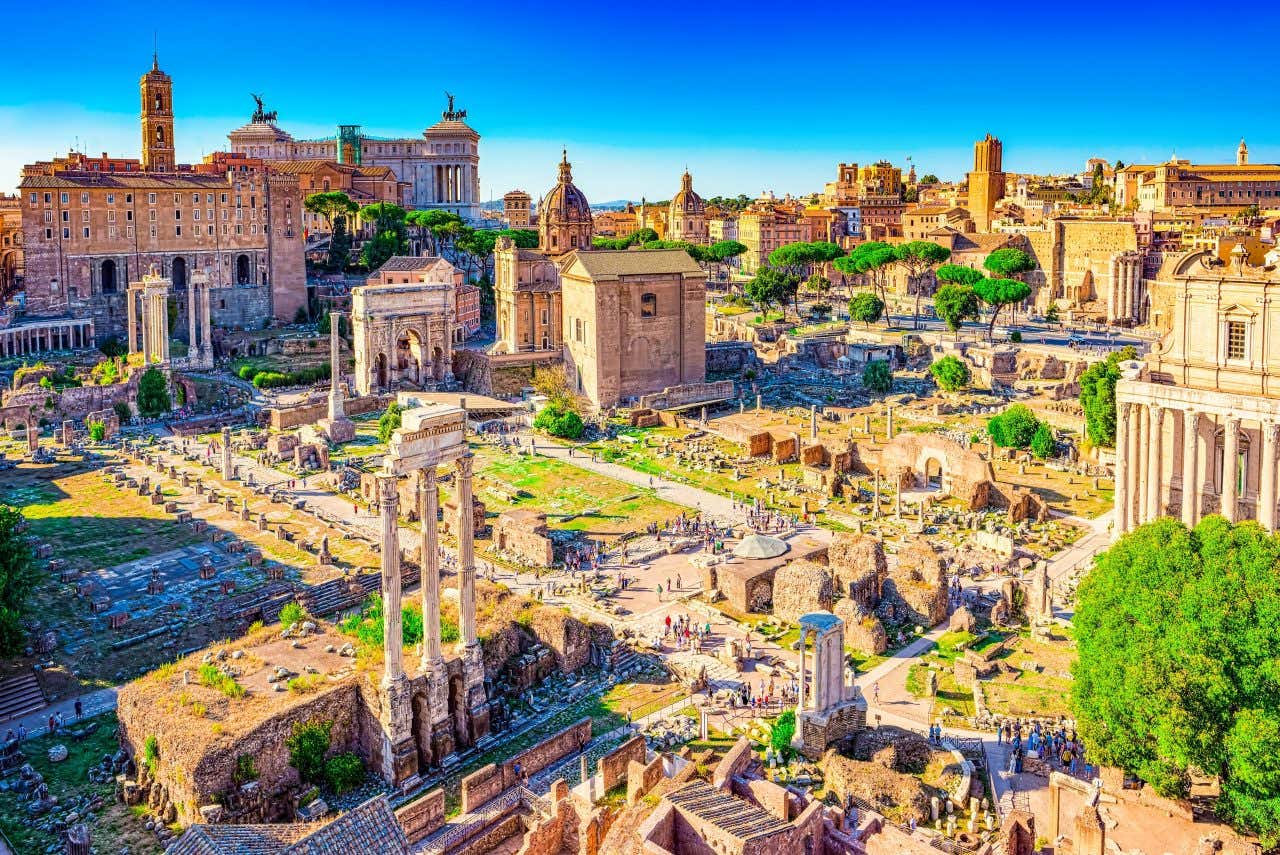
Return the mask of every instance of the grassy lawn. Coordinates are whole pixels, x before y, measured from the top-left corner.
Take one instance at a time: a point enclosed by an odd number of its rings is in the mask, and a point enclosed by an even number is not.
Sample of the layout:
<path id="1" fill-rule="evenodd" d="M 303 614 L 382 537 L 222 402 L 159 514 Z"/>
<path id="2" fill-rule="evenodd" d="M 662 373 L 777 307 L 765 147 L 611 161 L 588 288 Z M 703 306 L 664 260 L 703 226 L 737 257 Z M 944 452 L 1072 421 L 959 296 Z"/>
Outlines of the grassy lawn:
<path id="1" fill-rule="evenodd" d="M 85 798 L 101 797 L 101 806 L 93 811 L 97 818 L 90 829 L 98 851 L 116 851 L 124 847 L 133 853 L 157 853 L 164 851 L 154 837 L 144 829 L 142 820 L 128 807 L 116 801 L 113 781 L 103 784 L 90 783 L 87 776 L 89 768 L 99 762 L 104 755 L 114 754 L 119 746 L 115 737 L 116 717 L 113 713 L 97 717 L 98 730 L 79 743 L 64 737 L 44 737 L 30 740 L 22 746 L 28 761 L 45 779 L 51 796 L 57 798 L 61 807 Z M 25 826 L 21 821 L 26 814 L 25 798 L 13 791 L 0 791 L 0 827 L 19 853 L 43 852 L 48 846 L 61 843 L 58 835 Z M 65 744 L 69 751 L 69 758 L 59 763 L 50 762 L 46 751 L 55 744 Z"/>
<path id="2" fill-rule="evenodd" d="M 611 712 L 624 716 L 629 712 L 633 721 L 671 705 L 689 696 L 688 692 L 681 683 L 654 683 L 637 682 L 633 683 L 620 683 L 612 687 L 603 697 L 604 704 Z"/>
<path id="3" fill-rule="evenodd" d="M 650 522 L 666 521 L 680 514 L 686 508 L 657 498 L 652 490 L 628 484 L 610 477 L 587 471 L 556 459 L 508 454 L 490 446 L 481 445 L 474 448 L 477 459 L 475 492 L 492 516 L 512 508 L 534 509 L 548 513 L 548 525 L 554 529 L 578 531 L 590 537 L 608 541 L 628 532 L 643 531 Z"/>

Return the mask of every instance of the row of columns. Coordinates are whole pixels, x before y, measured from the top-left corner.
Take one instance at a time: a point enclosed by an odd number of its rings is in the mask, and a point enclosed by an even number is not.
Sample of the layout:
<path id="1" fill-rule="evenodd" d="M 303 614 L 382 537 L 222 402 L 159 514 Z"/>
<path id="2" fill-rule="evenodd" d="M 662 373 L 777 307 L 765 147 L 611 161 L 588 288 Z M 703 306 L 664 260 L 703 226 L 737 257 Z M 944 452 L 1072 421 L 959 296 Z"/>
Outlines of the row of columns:
<path id="1" fill-rule="evenodd" d="M 211 367 L 213 362 L 213 351 L 211 337 L 210 288 L 207 273 L 197 272 L 190 277 L 187 291 L 188 311 L 188 338 L 189 346 L 188 361 L 194 365 Z"/>
<path id="2" fill-rule="evenodd" d="M 167 287 L 150 287 L 144 282 L 131 285 L 128 293 L 127 308 L 128 340 L 129 353 L 143 352 L 143 365 L 155 363 L 169 364 L 168 300 Z M 138 326 L 139 319 L 141 323 L 140 342 Z"/>
<path id="3" fill-rule="evenodd" d="M 1165 458 L 1177 463 L 1181 476 L 1180 518 L 1189 527 L 1196 525 L 1201 517 L 1206 483 L 1212 481 L 1216 467 L 1216 438 L 1209 438 L 1202 458 L 1201 423 L 1208 416 L 1192 408 L 1172 408 L 1153 403 L 1117 402 L 1115 505 L 1115 536 L 1166 515 L 1171 500 L 1170 491 L 1172 479 L 1163 478 Z M 1241 482 L 1248 484 L 1247 473 L 1258 472 L 1257 519 L 1268 531 L 1276 531 L 1277 479 L 1280 474 L 1277 457 L 1280 440 L 1280 420 L 1260 419 L 1260 448 L 1241 459 L 1241 418 L 1235 414 L 1222 417 L 1222 462 L 1219 513 L 1232 523 L 1240 521 Z M 1182 448 L 1165 448 L 1165 428 L 1181 415 Z M 1180 431 L 1170 431 L 1176 437 Z"/>
<path id="4" fill-rule="evenodd" d="M 401 571 L 398 541 L 399 500 L 396 474 L 381 472 L 376 475 L 381 523 L 381 565 L 384 612 L 384 688 L 404 676 L 403 660 Z M 438 511 L 437 466 L 431 465 L 418 470 L 416 489 L 420 525 L 421 589 L 424 635 L 421 660 L 422 669 L 438 672 L 443 668 L 440 633 L 440 592 L 437 521 Z M 468 452 L 455 463 L 458 510 L 458 553 L 460 580 L 460 634 L 463 648 L 473 648 L 477 643 L 475 603 L 474 525 L 472 503 L 473 456 Z"/>
<path id="5" fill-rule="evenodd" d="M 471 182 L 470 176 L 471 166 L 464 164 L 459 165 L 438 165 L 434 167 L 434 199 L 437 203 L 472 202 L 468 188 Z"/>
<path id="6" fill-rule="evenodd" d="M 62 323 L 25 326 L 0 330 L 0 356 L 21 356 L 43 351 L 66 350 L 91 347 L 94 343 L 93 321 L 88 320 Z"/>
<path id="7" fill-rule="evenodd" d="M 1141 321 L 1142 297 L 1142 256 L 1137 253 L 1119 253 L 1112 257 L 1110 264 L 1111 289 L 1108 302 L 1109 320 L 1113 322 L 1131 320 L 1135 323 Z"/>

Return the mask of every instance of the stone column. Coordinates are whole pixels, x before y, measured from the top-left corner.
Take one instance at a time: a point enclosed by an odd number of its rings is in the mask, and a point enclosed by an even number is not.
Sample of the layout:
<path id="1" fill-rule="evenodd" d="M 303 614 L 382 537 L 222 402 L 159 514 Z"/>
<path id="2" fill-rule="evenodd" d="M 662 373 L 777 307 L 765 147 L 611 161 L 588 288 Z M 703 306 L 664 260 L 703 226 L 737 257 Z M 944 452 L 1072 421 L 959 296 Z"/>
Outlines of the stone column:
<path id="1" fill-rule="evenodd" d="M 1150 404 L 1149 416 L 1147 476 L 1148 474 L 1147 507 L 1147 521 L 1155 521 L 1165 513 L 1162 501 L 1162 471 L 1163 467 L 1162 444 L 1164 417 L 1165 410 L 1157 404 Z"/>
<path id="2" fill-rule="evenodd" d="M 800 631 L 799 642 L 799 671 L 797 704 L 796 708 L 797 713 L 806 709 L 806 678 L 805 674 L 806 666 L 806 640 L 807 630 L 802 627 Z M 799 722 L 797 722 L 797 736 L 800 729 Z"/>
<path id="3" fill-rule="evenodd" d="M 424 640 L 421 663 L 424 670 L 441 659 L 439 578 L 437 529 L 438 495 L 436 466 L 432 465 L 421 468 L 418 474 L 418 511 L 420 522 L 420 553 L 422 604 L 424 627 Z"/>
<path id="4" fill-rule="evenodd" d="M 389 685 L 403 675 L 402 656 L 401 572 L 398 539 L 398 503 L 397 480 L 395 474 L 380 472 L 376 474 L 381 522 L 381 581 L 384 618 L 384 667 L 383 686 Z"/>
<path id="5" fill-rule="evenodd" d="M 1146 408 L 1136 403 L 1131 403 L 1128 423 L 1127 450 L 1127 465 L 1129 481 L 1128 509 L 1129 529 L 1131 530 L 1144 522 L 1145 504 L 1143 498 L 1145 460 L 1143 456 L 1141 441 Z"/>
<path id="6" fill-rule="evenodd" d="M 1128 434 L 1130 415 L 1130 404 L 1120 401 L 1117 406 L 1114 483 L 1114 502 L 1113 541 L 1131 529 L 1129 492 L 1130 464 L 1128 453 Z"/>
<path id="7" fill-rule="evenodd" d="M 221 433 L 221 473 L 224 480 L 234 480 L 234 467 L 232 458 L 231 439 L 231 431 L 229 427 L 223 427 Z"/>
<path id="8" fill-rule="evenodd" d="M 1222 474 L 1221 513 L 1229 522 L 1235 522 L 1237 518 L 1238 491 L 1237 487 L 1239 418 L 1229 415 L 1225 420 L 1224 433 L 1224 448 Z"/>
<path id="9" fill-rule="evenodd" d="M 894 435 L 893 405 L 888 405 L 886 409 L 886 437 L 887 441 L 891 441 Z"/>
<path id="10" fill-rule="evenodd" d="M 212 343 L 212 322 L 210 304 L 210 288 L 207 281 L 200 286 L 202 318 L 201 316 L 200 332 L 202 340 L 202 351 L 207 361 L 211 363 L 213 358 Z"/>
<path id="11" fill-rule="evenodd" d="M 1199 414 L 1195 411 L 1190 409 L 1183 412 L 1182 492 L 1182 522 L 1190 528 L 1198 522 L 1199 510 L 1199 485 L 1197 461 L 1197 445 Z"/>
<path id="12" fill-rule="evenodd" d="M 188 361 L 194 364 L 199 364 L 199 342 L 197 324 L 197 304 L 198 297 L 195 282 L 189 281 L 187 290 L 188 312 Z"/>
<path id="13" fill-rule="evenodd" d="M 131 288 L 126 290 L 127 298 L 126 303 L 127 313 L 128 349 L 129 353 L 137 352 L 137 317 L 136 294 Z"/>
<path id="14" fill-rule="evenodd" d="M 458 515 L 458 554 L 460 578 L 460 588 L 461 636 L 464 647 L 471 647 L 477 643 L 475 604 L 474 530 L 472 499 L 472 474 L 474 458 L 469 451 L 456 461 Z"/>
<path id="15" fill-rule="evenodd" d="M 144 365 L 150 364 L 152 348 L 151 343 L 151 321 L 148 303 L 144 294 L 140 294 L 139 297 L 141 316 L 141 345 Z M 131 295 L 131 301 L 135 296 Z"/>
<path id="16" fill-rule="evenodd" d="M 331 386 L 328 401 L 328 418 L 332 421 L 337 421 L 345 418 L 343 394 L 341 390 L 340 377 L 341 372 L 339 327 L 341 314 L 331 311 L 329 315 L 331 329 L 330 338 Z"/>
<path id="17" fill-rule="evenodd" d="M 1275 421 L 1264 421 L 1261 425 L 1261 443 L 1259 473 L 1260 480 L 1258 504 L 1258 520 L 1269 531 L 1275 531 L 1276 513 L 1277 441 L 1277 431 L 1280 427 Z"/>

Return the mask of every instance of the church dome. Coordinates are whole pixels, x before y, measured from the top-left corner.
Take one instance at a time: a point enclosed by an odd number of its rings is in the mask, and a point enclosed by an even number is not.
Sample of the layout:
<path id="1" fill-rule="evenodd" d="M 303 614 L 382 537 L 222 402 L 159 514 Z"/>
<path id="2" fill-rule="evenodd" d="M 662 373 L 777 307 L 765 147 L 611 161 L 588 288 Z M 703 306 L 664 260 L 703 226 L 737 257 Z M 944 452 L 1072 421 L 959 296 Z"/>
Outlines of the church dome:
<path id="1" fill-rule="evenodd" d="M 552 222 L 565 223 L 591 223 L 590 206 L 585 196 L 572 182 L 571 166 L 567 159 L 567 150 L 559 166 L 559 175 L 557 184 L 544 196 L 539 206 L 540 216 Z"/>
<path id="2" fill-rule="evenodd" d="M 673 198 L 670 204 L 674 210 L 692 214 L 702 214 L 705 210 L 704 200 L 693 190 L 691 174 L 686 170 L 683 175 L 681 188 Z"/>

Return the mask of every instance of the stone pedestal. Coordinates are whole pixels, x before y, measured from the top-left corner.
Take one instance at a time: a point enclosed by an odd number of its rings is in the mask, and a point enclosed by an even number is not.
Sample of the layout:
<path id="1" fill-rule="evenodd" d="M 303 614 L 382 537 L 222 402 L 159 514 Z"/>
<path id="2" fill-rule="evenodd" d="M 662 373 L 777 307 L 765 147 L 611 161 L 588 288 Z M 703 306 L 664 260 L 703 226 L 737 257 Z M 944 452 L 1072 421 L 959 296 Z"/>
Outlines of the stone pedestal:
<path id="1" fill-rule="evenodd" d="M 383 776 L 386 781 L 396 786 L 403 786 L 418 775 L 418 754 L 412 735 L 412 691 L 410 681 L 401 673 L 395 678 L 384 681 L 382 689 L 383 705 L 381 720 L 383 734 Z"/>

